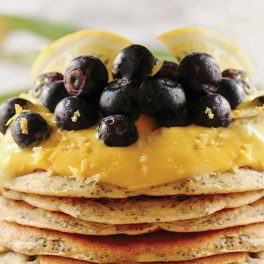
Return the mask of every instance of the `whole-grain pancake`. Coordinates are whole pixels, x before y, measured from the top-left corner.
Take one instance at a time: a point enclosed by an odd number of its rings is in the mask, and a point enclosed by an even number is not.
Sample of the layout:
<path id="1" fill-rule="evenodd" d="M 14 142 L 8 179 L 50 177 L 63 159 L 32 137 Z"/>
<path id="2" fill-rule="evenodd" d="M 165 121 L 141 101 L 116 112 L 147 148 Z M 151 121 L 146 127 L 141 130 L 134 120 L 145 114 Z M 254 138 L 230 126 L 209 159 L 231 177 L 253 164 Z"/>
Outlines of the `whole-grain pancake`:
<path id="1" fill-rule="evenodd" d="M 224 253 L 239 252 L 258 252 L 264 250 L 264 223 L 232 228 L 216 231 L 200 233 L 179 234 L 167 232 L 158 232 L 146 235 L 136 236 L 113 236 L 101 237 L 76 235 L 41 229 L 30 227 L 21 226 L 13 223 L 0 222 L 0 240 L 2 245 L 16 252 L 28 255 L 54 255 L 88 261 L 99 263 L 120 262 L 125 261 L 126 263 L 133 262 L 142 262 L 179 261 L 190 260 Z"/>
<path id="2" fill-rule="evenodd" d="M 38 256 L 34 256 L 32 257 L 12 252 L 8 252 L 0 255 L 0 264 L 93 264 L 92 262 L 82 261 L 68 258 L 53 256 L 44 256 L 46 255 Z M 231 253 L 212 256 L 210 257 L 202 258 L 190 261 L 170 262 L 165 263 L 172 264 L 261 264 L 264 260 L 258 257 L 252 258 L 246 253 L 238 252 L 240 253 Z M 122 262 L 121 264 L 148 264 L 141 262 Z M 163 264 L 160 262 L 152 262 L 152 264 Z"/>
<path id="3" fill-rule="evenodd" d="M 82 220 L 107 224 L 126 224 L 147 223 L 166 222 L 179 221 L 203 217 L 209 215 L 226 208 L 234 208 L 253 203 L 264 196 L 264 190 L 230 194 L 209 195 L 186 197 L 179 197 L 175 196 L 171 197 L 140 197 L 130 198 L 123 200 L 111 200 L 107 199 L 103 201 L 80 198 L 54 197 L 25 193 L 21 193 L 11 190 L 6 190 L 2 193 L 6 198 L 24 201 L 33 206 L 41 208 L 46 210 L 62 212 Z"/>
<path id="4" fill-rule="evenodd" d="M 246 253 L 227 253 L 229 254 L 214 255 L 216 256 L 207 257 L 189 261 L 180 261 L 166 262 L 166 264 L 263 264 L 263 259 L 256 257 L 257 258 L 252 258 Z M 91 262 L 81 261 L 72 260 L 65 258 L 58 257 L 52 256 L 40 256 L 39 259 L 39 264 L 91 264 Z M 160 264 L 164 263 L 165 264 L 164 262 L 131 262 L 121 262 L 118 264 Z"/>
<path id="5" fill-rule="evenodd" d="M 21 201 L 13 201 L 2 198 L 0 198 L 0 208 L 1 218 L 6 221 L 13 222 L 24 225 L 60 231 L 68 233 L 73 233 L 87 235 L 113 235 L 117 234 L 138 235 L 152 232 L 160 230 L 164 230 L 174 232 L 198 232 L 221 229 L 231 227 L 256 223 L 264 221 L 264 198 L 252 204 L 246 205 L 233 209 L 222 210 L 211 215 L 205 217 L 189 220 L 175 222 L 161 223 L 153 223 L 122 225 L 113 225 L 84 221 L 62 213 L 55 212 L 33 207 Z"/>
<path id="6" fill-rule="evenodd" d="M 94 235 L 101 236 L 121 234 L 136 235 L 143 234 L 159 230 L 159 226 L 154 224 L 146 224 L 124 225 L 113 225 L 98 223 L 90 222 L 78 219 L 63 213 L 53 212 L 33 207 L 29 205 L 24 202 L 18 201 L 13 201 L 2 198 L 0 198 L 0 218 L 7 221 L 40 228 L 45 228 L 64 232 L 68 233 L 72 233 L 86 235 Z"/>
<path id="7" fill-rule="evenodd" d="M 217 173 L 197 176 L 192 178 L 162 185 L 156 186 L 138 191 L 129 190 L 118 186 L 115 186 L 98 182 L 98 176 L 94 176 L 82 179 L 82 178 L 63 176 L 51 176 L 46 172 L 39 172 L 14 178 L 13 180 L 5 184 L 6 188 L 22 192 L 31 193 L 54 196 L 69 197 L 75 197 L 98 198 L 106 197 L 111 198 L 123 198 L 140 195 L 162 196 L 167 195 L 191 195 L 206 194 L 229 193 L 243 192 L 248 191 L 264 189 L 264 173 L 249 169 L 239 169 L 234 172 L 224 173 Z"/>
<path id="8" fill-rule="evenodd" d="M 230 227 L 252 224 L 253 223 L 264 222 L 264 198 L 251 204 L 232 209 L 227 209 L 219 211 L 211 215 L 204 217 L 195 219 L 176 222 L 164 223 L 159 224 L 159 227 L 164 230 L 174 232 L 200 232 L 204 231 L 222 229 Z"/>

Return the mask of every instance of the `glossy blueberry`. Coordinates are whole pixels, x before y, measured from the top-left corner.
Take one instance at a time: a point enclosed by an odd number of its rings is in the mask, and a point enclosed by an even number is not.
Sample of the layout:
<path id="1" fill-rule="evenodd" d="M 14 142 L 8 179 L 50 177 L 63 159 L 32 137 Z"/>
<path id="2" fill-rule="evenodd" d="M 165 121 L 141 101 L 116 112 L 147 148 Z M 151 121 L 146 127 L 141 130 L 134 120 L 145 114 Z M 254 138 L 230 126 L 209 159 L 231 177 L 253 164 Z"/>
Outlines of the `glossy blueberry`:
<path id="1" fill-rule="evenodd" d="M 178 65 L 174 62 L 165 60 L 161 68 L 160 69 L 154 76 L 156 78 L 170 79 L 171 80 L 178 81 Z"/>
<path id="2" fill-rule="evenodd" d="M 67 97 L 60 101 L 57 105 L 54 112 L 54 118 L 56 123 L 59 128 L 66 130 L 77 130 L 84 129 L 90 127 L 96 123 L 98 116 L 97 109 L 94 109 L 93 105 L 88 104 L 85 100 L 76 96 Z"/>
<path id="3" fill-rule="evenodd" d="M 64 76 L 65 85 L 67 92 L 71 95 L 76 95 L 89 98 L 92 96 L 96 97 L 100 95 L 102 91 L 108 82 L 108 72 L 106 67 L 101 60 L 92 56 L 81 56 L 72 60 L 67 67 Z"/>
<path id="4" fill-rule="evenodd" d="M 114 78 L 125 78 L 129 80 L 133 80 L 141 82 L 149 76 L 151 75 L 154 66 L 156 62 L 155 58 L 149 50 L 141 45 L 135 44 L 127 47 L 120 52 L 115 59 L 113 65 L 112 73 Z"/>
<path id="5" fill-rule="evenodd" d="M 56 72 L 48 72 L 46 73 L 40 74 L 34 84 L 32 91 L 31 89 L 31 94 L 37 98 L 41 95 L 42 92 L 46 85 L 48 85 L 54 82 L 63 80 L 64 76 L 60 73 Z"/>
<path id="6" fill-rule="evenodd" d="M 228 69 L 224 71 L 223 70 L 222 75 L 223 77 L 230 78 L 239 81 L 241 81 L 243 88 L 246 94 L 251 94 L 256 91 L 256 89 L 252 83 L 247 73 L 241 70 L 235 69 Z"/>
<path id="7" fill-rule="evenodd" d="M 54 112 L 56 105 L 63 99 L 68 96 L 68 94 L 65 88 L 64 83 L 63 81 L 58 81 L 46 85 L 41 94 L 39 100 L 40 98 L 40 101 L 44 106 L 50 110 L 50 112 Z"/>
<path id="8" fill-rule="evenodd" d="M 108 84 L 108 85 L 104 90 L 101 96 L 100 101 L 100 109 L 104 116 L 114 115 L 118 114 L 120 115 L 124 115 L 133 119 L 138 119 L 140 112 L 137 101 L 138 87 L 138 83 L 133 81 L 129 81 L 125 79 L 118 79 Z"/>
<path id="9" fill-rule="evenodd" d="M 11 133 L 14 140 L 21 148 L 32 147 L 36 146 L 37 145 L 42 141 L 49 137 L 49 136 L 51 132 L 51 128 L 48 124 L 42 117 L 42 116 L 36 113 L 32 112 L 22 112 L 16 119 L 12 125 L 11 128 Z"/>
<path id="10" fill-rule="evenodd" d="M 193 122 L 198 125 L 209 127 L 226 127 L 230 124 L 231 120 L 231 108 L 229 102 L 222 96 L 218 94 L 207 94 L 207 95 L 200 97 L 193 105 L 191 110 Z"/>
<path id="11" fill-rule="evenodd" d="M 98 136 L 106 145 L 111 147 L 126 146 L 130 145 L 136 142 L 138 138 L 138 135 L 137 130 L 135 125 L 131 119 L 125 116 L 121 115 L 114 115 L 106 117 L 100 121 L 98 128 Z"/>
<path id="12" fill-rule="evenodd" d="M 181 126 L 188 125 L 190 122 L 186 108 L 186 100 L 185 93 L 181 85 L 173 81 L 167 79 L 163 79 L 149 78 L 140 86 L 138 98 L 140 107 L 143 113 L 149 116 L 154 118 L 157 122 L 163 126 Z"/>
<path id="13" fill-rule="evenodd" d="M 203 92 L 202 88 L 204 84 L 209 85 L 213 88 L 213 84 L 217 82 L 221 79 L 222 75 L 220 68 L 215 59 L 211 56 L 205 53 L 193 53 L 188 55 L 183 59 L 179 65 L 178 70 L 179 81 L 182 85 L 186 91 L 193 93 L 199 93 Z"/>
<path id="14" fill-rule="evenodd" d="M 15 106 L 16 104 L 21 106 L 23 108 L 27 108 L 27 107 L 30 103 L 30 102 L 24 99 L 16 97 L 12 98 L 3 103 L 0 107 L 0 132 L 3 134 L 5 134 L 8 127 L 6 125 L 9 119 L 15 115 L 16 113 Z"/>
<path id="15" fill-rule="evenodd" d="M 229 78 L 222 78 L 218 85 L 218 89 L 217 93 L 221 94 L 221 95 L 227 99 L 232 109 L 236 108 L 240 103 L 242 103 L 246 96 L 246 94 L 243 88 L 243 85 L 241 81 L 239 81 Z"/>

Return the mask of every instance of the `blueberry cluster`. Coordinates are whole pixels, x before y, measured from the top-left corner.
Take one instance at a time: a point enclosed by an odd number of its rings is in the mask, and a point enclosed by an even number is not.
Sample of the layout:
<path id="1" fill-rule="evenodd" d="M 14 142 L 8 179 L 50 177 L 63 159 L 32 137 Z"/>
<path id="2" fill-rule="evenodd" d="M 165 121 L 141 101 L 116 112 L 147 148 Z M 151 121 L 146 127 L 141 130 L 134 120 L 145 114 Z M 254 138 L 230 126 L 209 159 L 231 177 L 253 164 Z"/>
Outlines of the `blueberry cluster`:
<path id="1" fill-rule="evenodd" d="M 142 113 L 154 119 L 158 126 L 170 127 L 175 126 L 186 126 L 192 123 L 209 127 L 227 127 L 231 121 L 231 110 L 238 106 L 252 90 L 248 77 L 243 71 L 231 69 L 221 72 L 220 68 L 213 57 L 204 53 L 194 53 L 185 57 L 179 65 L 170 61 L 165 61 L 160 70 L 152 77 L 152 72 L 157 60 L 149 50 L 143 46 L 134 44 L 124 49 L 115 58 L 112 71 L 114 81 L 108 82 L 108 73 L 104 64 L 98 59 L 92 56 L 81 56 L 72 60 L 67 67 L 64 75 L 54 72 L 45 73 L 40 76 L 31 92 L 49 111 L 54 113 L 54 119 L 57 126 L 64 130 L 79 130 L 95 125 L 99 119 L 98 136 L 107 146 L 126 146 L 137 142 L 138 134 L 134 123 Z M 14 121 L 11 127 L 11 133 L 16 143 L 22 147 L 29 147 L 34 146 L 49 136 L 51 132 L 51 128 L 39 114 L 24 110 Z M 0 109 L 0 131 L 4 134 L 7 128 L 7 123 L 16 113 L 16 105 L 28 110 L 30 102 L 20 98 L 12 98 L 3 104 Z"/>

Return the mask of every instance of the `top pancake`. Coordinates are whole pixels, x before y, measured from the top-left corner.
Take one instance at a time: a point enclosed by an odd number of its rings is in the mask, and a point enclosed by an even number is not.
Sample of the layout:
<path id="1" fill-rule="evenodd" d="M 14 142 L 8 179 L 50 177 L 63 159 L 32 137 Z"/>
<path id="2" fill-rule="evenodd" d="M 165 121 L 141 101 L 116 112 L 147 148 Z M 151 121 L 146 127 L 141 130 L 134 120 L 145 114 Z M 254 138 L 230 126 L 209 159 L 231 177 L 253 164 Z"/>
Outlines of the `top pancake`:
<path id="1" fill-rule="evenodd" d="M 240 169 L 234 172 L 203 175 L 184 180 L 179 181 L 162 185 L 156 186 L 138 191 L 129 190 L 118 186 L 114 186 L 100 182 L 94 177 L 89 177 L 85 179 L 67 176 L 51 176 L 45 172 L 36 172 L 32 174 L 16 177 L 5 185 L 6 188 L 21 192 L 38 194 L 51 196 L 70 197 L 101 198 L 123 198 L 141 195 L 159 196 L 170 195 L 189 195 L 212 194 L 232 193 L 241 192 L 264 189 L 264 173 L 249 169 Z"/>

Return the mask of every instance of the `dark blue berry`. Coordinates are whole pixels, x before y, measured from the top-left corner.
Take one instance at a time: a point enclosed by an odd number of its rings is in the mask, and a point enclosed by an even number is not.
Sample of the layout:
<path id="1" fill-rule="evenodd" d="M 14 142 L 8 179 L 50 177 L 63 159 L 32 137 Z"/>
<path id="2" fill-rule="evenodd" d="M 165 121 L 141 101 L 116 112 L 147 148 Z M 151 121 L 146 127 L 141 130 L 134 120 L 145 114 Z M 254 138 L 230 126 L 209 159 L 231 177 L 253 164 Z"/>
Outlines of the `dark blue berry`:
<path id="1" fill-rule="evenodd" d="M 157 122 L 163 126 L 184 126 L 190 124 L 190 122 L 186 108 L 186 100 L 185 93 L 181 85 L 173 81 L 167 79 L 163 79 L 149 78 L 140 86 L 138 98 L 140 107 L 143 113 L 149 116 L 154 118 Z"/>
<path id="2" fill-rule="evenodd" d="M 54 112 L 56 105 L 63 99 L 68 96 L 68 94 L 65 88 L 64 83 L 63 81 L 58 81 L 46 85 L 41 94 L 39 100 L 40 98 L 40 101 L 44 106 L 50 110 L 50 112 Z"/>
<path id="3" fill-rule="evenodd" d="M 129 80 L 133 80 L 141 82 L 149 76 L 151 75 L 154 66 L 156 62 L 155 58 L 149 50 L 143 46 L 136 44 L 134 44 L 122 50 L 117 56 L 114 61 L 113 66 L 112 73 L 114 78 L 125 78 Z"/>
<path id="4" fill-rule="evenodd" d="M 48 85 L 54 82 L 63 80 L 64 76 L 60 73 L 56 72 L 49 72 L 39 75 L 37 79 L 34 84 L 33 88 L 31 92 L 31 94 L 37 98 L 41 95 L 42 92 L 46 85 Z"/>
<path id="5" fill-rule="evenodd" d="M 114 115 L 106 117 L 100 121 L 98 128 L 98 136 L 106 145 L 111 147 L 126 146 L 130 145 L 136 142 L 138 138 L 138 135 L 137 130 L 135 125 L 131 119 L 125 116 L 119 115 Z"/>
<path id="6" fill-rule="evenodd" d="M 66 89 L 69 95 L 76 95 L 89 98 L 92 96 L 99 97 L 102 91 L 108 82 L 108 72 L 106 67 L 101 60 L 92 56 L 81 56 L 72 60 L 66 68 L 64 80 Z"/>
<path id="7" fill-rule="evenodd" d="M 218 89 L 217 93 L 218 93 L 227 99 L 232 109 L 236 108 L 240 103 L 242 103 L 246 96 L 246 94 L 243 88 L 243 85 L 241 81 L 239 81 L 229 78 L 222 78 L 218 85 Z"/>
<path id="8" fill-rule="evenodd" d="M 118 79 L 108 84 L 108 85 L 104 90 L 101 96 L 100 101 L 100 109 L 104 116 L 115 115 L 115 114 L 124 115 L 133 119 L 138 119 L 140 112 L 137 101 L 138 87 L 138 83 L 133 81 L 129 81 L 125 79 Z"/>
<path id="9" fill-rule="evenodd" d="M 162 66 L 158 72 L 153 76 L 156 78 L 169 79 L 171 80 L 178 81 L 178 65 L 174 62 L 165 60 Z"/>
<path id="10" fill-rule="evenodd" d="M 22 112 L 16 119 L 12 125 L 11 128 L 11 133 L 14 140 L 21 148 L 32 147 L 36 146 L 37 145 L 42 141 L 49 137 L 49 136 L 51 132 L 51 128 L 48 124 L 42 117 L 42 116 L 36 113 L 32 112 Z"/>
<path id="11" fill-rule="evenodd" d="M 193 121 L 195 124 L 208 127 L 226 127 L 230 124 L 231 120 L 231 108 L 229 102 L 222 96 L 218 94 L 207 94 L 207 95 L 200 97 L 193 105 L 191 110 Z"/>
<path id="12" fill-rule="evenodd" d="M 224 71 L 223 70 L 222 75 L 223 77 L 230 78 L 241 82 L 244 90 L 246 94 L 251 94 L 255 92 L 256 90 L 256 89 L 252 83 L 247 73 L 241 70 L 235 69 L 228 69 Z"/>
<path id="13" fill-rule="evenodd" d="M 264 106 L 264 96 L 262 96 L 264 95 L 260 96 L 254 99 L 254 101 L 253 101 L 255 105 L 260 107 L 263 106 Z"/>
<path id="14" fill-rule="evenodd" d="M 211 56 L 205 53 L 193 53 L 188 55 L 183 59 L 179 65 L 178 71 L 179 81 L 181 83 L 185 90 L 191 93 L 195 93 L 199 94 L 204 92 L 203 89 L 203 85 L 206 84 L 206 85 L 213 84 L 221 80 L 222 74 L 220 68 L 215 59 Z M 215 86 L 207 86 L 213 88 Z M 215 91 L 210 91 L 213 92 Z"/>
<path id="15" fill-rule="evenodd" d="M 89 105 L 85 100 L 76 96 L 67 97 L 60 101 L 57 105 L 55 109 L 54 114 L 55 121 L 58 127 L 67 130 L 78 130 L 88 128 L 95 124 L 97 120 L 98 116 L 97 109 L 94 109 L 93 105 Z"/>
<path id="16" fill-rule="evenodd" d="M 13 117 L 16 113 L 15 106 L 16 104 L 21 106 L 23 108 L 27 109 L 28 105 L 29 107 L 30 102 L 26 100 L 21 98 L 15 97 L 16 98 L 12 98 L 3 103 L 0 107 L 0 132 L 3 134 L 5 134 L 8 127 L 6 125 L 9 119 Z"/>

